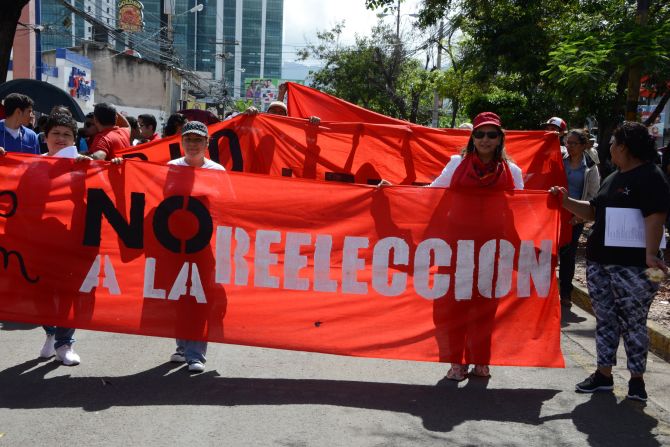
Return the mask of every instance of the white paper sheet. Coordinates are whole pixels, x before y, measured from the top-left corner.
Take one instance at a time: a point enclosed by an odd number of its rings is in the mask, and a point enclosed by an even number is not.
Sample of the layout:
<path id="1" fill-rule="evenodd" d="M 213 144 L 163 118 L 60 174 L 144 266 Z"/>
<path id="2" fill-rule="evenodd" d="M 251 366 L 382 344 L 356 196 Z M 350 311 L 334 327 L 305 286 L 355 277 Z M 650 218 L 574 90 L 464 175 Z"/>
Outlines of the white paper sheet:
<path id="1" fill-rule="evenodd" d="M 640 210 L 632 208 L 611 208 L 606 208 L 605 237 L 604 246 L 617 247 L 646 248 L 644 218 Z M 664 229 L 660 247 L 664 249 L 666 245 L 665 229 Z"/>

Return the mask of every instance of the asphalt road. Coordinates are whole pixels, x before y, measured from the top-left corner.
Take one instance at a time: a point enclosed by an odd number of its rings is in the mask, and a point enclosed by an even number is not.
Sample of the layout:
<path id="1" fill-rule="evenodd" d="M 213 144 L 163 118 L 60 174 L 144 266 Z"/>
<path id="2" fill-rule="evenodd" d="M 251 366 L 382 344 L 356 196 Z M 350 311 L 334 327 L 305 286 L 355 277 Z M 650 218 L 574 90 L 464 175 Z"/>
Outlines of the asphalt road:
<path id="1" fill-rule="evenodd" d="M 615 392 L 592 395 L 576 394 L 573 386 L 592 372 L 594 363 L 593 317 L 575 308 L 563 324 L 562 346 L 567 365 L 565 369 L 493 367 L 491 379 L 474 378 L 458 384 L 445 380 L 446 364 L 366 359 L 216 344 L 209 345 L 207 372 L 191 376 L 184 367 L 166 362 L 174 347 L 173 340 L 78 330 L 76 347 L 83 364 L 68 368 L 53 361 L 36 359 L 44 337 L 42 328 L 6 322 L 0 330 L 0 447 L 41 445 L 124 446 L 394 446 L 470 445 L 577 446 L 670 446 L 670 365 L 650 354 L 646 379 L 650 400 L 645 404 L 625 400 L 628 379 L 623 355 L 615 369 Z"/>

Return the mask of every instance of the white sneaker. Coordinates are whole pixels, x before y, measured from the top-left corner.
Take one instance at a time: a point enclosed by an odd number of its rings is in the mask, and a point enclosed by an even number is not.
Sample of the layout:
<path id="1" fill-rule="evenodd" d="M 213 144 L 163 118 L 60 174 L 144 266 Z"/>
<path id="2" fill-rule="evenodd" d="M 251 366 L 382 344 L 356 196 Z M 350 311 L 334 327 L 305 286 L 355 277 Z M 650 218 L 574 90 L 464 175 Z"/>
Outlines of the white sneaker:
<path id="1" fill-rule="evenodd" d="M 74 366 L 80 364 L 80 356 L 74 352 L 70 345 L 63 345 L 56 349 L 56 359 L 62 363 L 67 366 Z"/>
<path id="2" fill-rule="evenodd" d="M 204 372 L 205 368 L 205 366 L 202 362 L 196 361 L 192 361 L 194 362 L 189 363 L 188 368 L 189 371 L 194 372 Z"/>
<path id="3" fill-rule="evenodd" d="M 54 346 L 55 340 L 55 335 L 47 335 L 44 343 L 40 351 L 39 357 L 45 359 L 50 358 L 55 355 L 55 350 Z"/>
<path id="4" fill-rule="evenodd" d="M 170 360 L 170 362 L 175 363 L 185 363 L 186 359 L 183 352 L 177 351 L 175 353 L 171 355 Z"/>

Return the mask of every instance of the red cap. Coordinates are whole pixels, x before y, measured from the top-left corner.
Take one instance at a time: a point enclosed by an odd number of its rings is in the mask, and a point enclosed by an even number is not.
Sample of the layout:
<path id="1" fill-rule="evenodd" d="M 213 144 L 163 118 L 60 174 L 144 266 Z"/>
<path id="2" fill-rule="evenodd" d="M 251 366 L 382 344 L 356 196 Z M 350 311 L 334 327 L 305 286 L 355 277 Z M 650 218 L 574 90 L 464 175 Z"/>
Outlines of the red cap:
<path id="1" fill-rule="evenodd" d="M 543 127 L 546 127 L 548 125 L 553 125 L 557 127 L 562 131 L 566 131 L 567 130 L 567 126 L 566 122 L 562 119 L 558 117 L 551 117 L 547 122 L 543 124 Z"/>
<path id="2" fill-rule="evenodd" d="M 502 128 L 500 117 L 496 114 L 492 112 L 482 112 L 475 117 L 473 121 L 473 130 L 478 128 L 484 125 L 493 125 L 499 128 Z"/>

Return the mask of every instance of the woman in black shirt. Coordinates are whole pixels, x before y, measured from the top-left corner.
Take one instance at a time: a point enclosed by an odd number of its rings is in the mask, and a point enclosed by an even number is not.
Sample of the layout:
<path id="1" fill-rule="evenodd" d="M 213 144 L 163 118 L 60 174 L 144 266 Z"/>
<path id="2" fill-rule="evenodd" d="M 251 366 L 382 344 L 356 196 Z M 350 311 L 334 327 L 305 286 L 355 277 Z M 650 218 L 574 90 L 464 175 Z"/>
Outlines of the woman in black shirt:
<path id="1" fill-rule="evenodd" d="M 612 366 L 616 364 L 616 353 L 620 337 L 623 336 L 630 376 L 628 398 L 643 401 L 647 399 L 643 378 L 649 342 L 646 325 L 649 308 L 660 284 L 651 278 L 658 273 L 662 279 L 667 269 L 658 249 L 664 232 L 663 226 L 670 202 L 670 187 L 663 174 L 653 161 L 656 155 L 653 139 L 641 123 L 625 122 L 614 131 L 610 149 L 612 161 L 618 169 L 605 179 L 595 197 L 589 201 L 581 201 L 569 198 L 566 189 L 554 186 L 550 192 L 562 195 L 562 206 L 584 220 L 595 220 L 592 232 L 587 241 L 587 284 L 596 319 L 597 370 L 587 379 L 576 385 L 576 391 L 588 393 L 613 389 Z"/>

